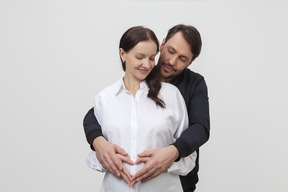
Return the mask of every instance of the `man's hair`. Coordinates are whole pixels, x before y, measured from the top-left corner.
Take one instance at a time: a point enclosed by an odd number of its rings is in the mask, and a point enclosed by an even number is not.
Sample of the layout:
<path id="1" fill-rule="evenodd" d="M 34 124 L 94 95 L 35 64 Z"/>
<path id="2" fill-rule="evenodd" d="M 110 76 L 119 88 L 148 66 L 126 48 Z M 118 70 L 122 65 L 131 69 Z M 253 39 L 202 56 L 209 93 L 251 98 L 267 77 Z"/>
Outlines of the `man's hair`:
<path id="1" fill-rule="evenodd" d="M 199 56 L 201 51 L 202 43 L 201 37 L 200 34 L 196 28 L 190 25 L 189 25 L 180 24 L 173 27 L 169 30 L 167 35 L 165 39 L 165 43 L 173 36 L 178 32 L 181 32 L 183 36 L 187 42 L 190 46 L 193 56 L 192 60 L 193 60 Z"/>

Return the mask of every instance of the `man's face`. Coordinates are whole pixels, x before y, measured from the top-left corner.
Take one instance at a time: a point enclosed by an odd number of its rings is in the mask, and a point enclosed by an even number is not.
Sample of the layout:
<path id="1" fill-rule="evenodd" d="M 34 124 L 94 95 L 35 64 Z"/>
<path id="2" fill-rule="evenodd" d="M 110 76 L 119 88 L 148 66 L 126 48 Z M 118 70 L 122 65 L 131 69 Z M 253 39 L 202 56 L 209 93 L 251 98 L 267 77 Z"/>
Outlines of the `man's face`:
<path id="1" fill-rule="evenodd" d="M 191 51 L 190 46 L 187 42 L 183 36 L 181 32 L 178 32 L 174 35 L 165 43 L 165 38 L 163 41 L 160 48 L 160 54 L 157 66 L 158 66 L 159 73 L 161 81 L 168 82 L 169 82 L 191 64 L 192 62 L 193 55 Z"/>

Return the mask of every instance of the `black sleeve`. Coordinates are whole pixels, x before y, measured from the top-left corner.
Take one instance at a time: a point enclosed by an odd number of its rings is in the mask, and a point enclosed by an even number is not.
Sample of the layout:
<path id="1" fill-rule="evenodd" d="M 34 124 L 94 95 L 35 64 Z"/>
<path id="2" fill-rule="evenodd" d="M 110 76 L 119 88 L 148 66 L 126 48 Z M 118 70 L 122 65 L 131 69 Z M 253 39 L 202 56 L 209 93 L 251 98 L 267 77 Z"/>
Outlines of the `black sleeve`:
<path id="1" fill-rule="evenodd" d="M 87 141 L 90 145 L 91 149 L 94 150 L 92 143 L 95 138 L 99 136 L 103 136 L 102 134 L 102 130 L 100 125 L 97 120 L 94 114 L 94 108 L 91 108 L 85 116 L 83 121 L 83 125 Z"/>
<path id="2" fill-rule="evenodd" d="M 179 153 L 179 157 L 185 157 L 189 155 L 198 149 L 203 144 L 208 141 L 210 133 L 210 127 L 209 106 L 207 86 L 203 77 L 197 82 L 197 83 L 193 93 L 188 102 L 187 108 L 189 119 L 189 126 L 181 135 L 175 142 L 173 145 L 178 149 Z"/>

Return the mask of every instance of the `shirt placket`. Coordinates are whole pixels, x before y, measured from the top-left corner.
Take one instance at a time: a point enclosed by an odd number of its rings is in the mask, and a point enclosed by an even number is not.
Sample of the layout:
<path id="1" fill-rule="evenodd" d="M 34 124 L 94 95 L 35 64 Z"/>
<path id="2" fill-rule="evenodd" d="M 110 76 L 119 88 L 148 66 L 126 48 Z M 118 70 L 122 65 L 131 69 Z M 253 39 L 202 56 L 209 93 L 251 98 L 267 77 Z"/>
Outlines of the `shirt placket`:
<path id="1" fill-rule="evenodd" d="M 132 99 L 132 105 L 131 128 L 131 157 L 130 157 L 133 162 L 135 162 L 137 159 L 137 101 L 134 96 Z M 133 166 L 131 171 L 133 175 L 134 174 L 136 173 L 136 166 Z"/>

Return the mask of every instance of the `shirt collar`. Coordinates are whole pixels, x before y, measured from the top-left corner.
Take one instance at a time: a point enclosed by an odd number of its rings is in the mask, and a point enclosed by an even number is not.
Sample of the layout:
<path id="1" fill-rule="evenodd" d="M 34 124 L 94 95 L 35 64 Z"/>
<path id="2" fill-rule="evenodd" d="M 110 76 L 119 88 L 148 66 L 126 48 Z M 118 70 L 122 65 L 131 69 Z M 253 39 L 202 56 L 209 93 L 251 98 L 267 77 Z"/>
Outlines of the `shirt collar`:
<path id="1" fill-rule="evenodd" d="M 115 84 L 114 89 L 114 94 L 117 95 L 121 92 L 125 90 L 127 90 L 124 83 L 123 78 L 119 79 Z M 146 81 L 144 79 L 140 84 L 140 90 L 144 90 L 147 89 L 145 90 L 149 89 L 149 88 Z"/>

